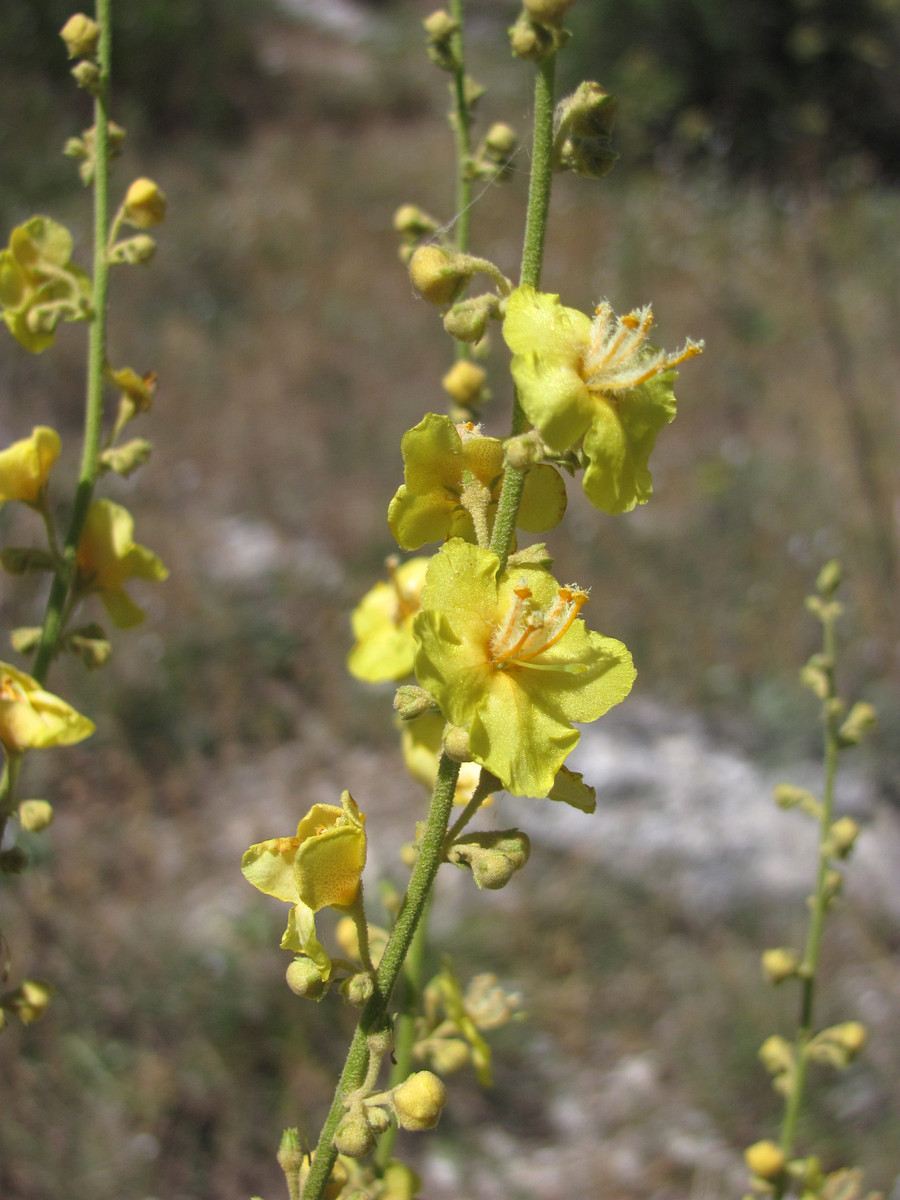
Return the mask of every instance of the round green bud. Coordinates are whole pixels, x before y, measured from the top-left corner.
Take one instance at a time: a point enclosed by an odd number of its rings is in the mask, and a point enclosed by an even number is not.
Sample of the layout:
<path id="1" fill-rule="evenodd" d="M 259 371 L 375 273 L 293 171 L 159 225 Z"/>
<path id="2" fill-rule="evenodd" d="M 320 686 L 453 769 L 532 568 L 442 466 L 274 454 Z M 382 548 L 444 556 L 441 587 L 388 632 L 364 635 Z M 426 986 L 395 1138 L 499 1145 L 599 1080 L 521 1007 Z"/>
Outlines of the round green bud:
<path id="1" fill-rule="evenodd" d="M 816 589 L 822 596 L 829 597 L 836 591 L 842 580 L 843 570 L 839 560 L 831 560 L 823 566 L 816 580 Z"/>
<path id="2" fill-rule="evenodd" d="M 445 307 L 451 304 L 470 276 L 465 269 L 460 267 L 460 256 L 437 245 L 425 245 L 417 248 L 409 261 L 409 274 L 414 287 L 420 292 L 425 299 L 439 307 Z"/>
<path id="3" fill-rule="evenodd" d="M 322 978 L 317 968 L 310 958 L 303 956 L 298 956 L 290 963 L 286 971 L 286 980 L 289 987 L 294 994 L 311 999 L 317 1000 L 321 998 L 327 989 L 327 983 Z"/>
<path id="4" fill-rule="evenodd" d="M 72 76 L 78 86 L 92 95 L 97 95 L 100 89 L 101 79 L 100 69 L 95 62 L 84 60 L 76 64 L 71 71 Z"/>
<path id="5" fill-rule="evenodd" d="M 382 1180 L 382 1190 L 379 1194 L 379 1200 L 413 1200 L 419 1193 L 422 1185 L 420 1177 L 410 1168 L 398 1160 L 392 1160 L 385 1169 Z"/>
<path id="6" fill-rule="evenodd" d="M 786 1165 L 786 1157 L 784 1151 L 772 1141 L 764 1140 L 751 1145 L 744 1152 L 745 1162 L 753 1174 L 763 1179 L 771 1181 L 777 1179 L 783 1171 Z"/>
<path id="7" fill-rule="evenodd" d="M 429 39 L 437 41 L 447 39 L 460 28 L 459 22 L 453 19 L 443 8 L 435 11 L 423 20 L 423 27 Z"/>
<path id="8" fill-rule="evenodd" d="M 353 1158 L 361 1158 L 371 1152 L 375 1144 L 375 1135 L 364 1115 L 357 1115 L 353 1116 L 348 1114 L 343 1119 L 338 1126 L 334 1136 L 334 1144 L 340 1154 Z"/>
<path id="9" fill-rule="evenodd" d="M 524 10 L 533 21 L 546 26 L 559 26 L 565 15 L 572 6 L 575 0 L 523 0 Z"/>
<path id="10" fill-rule="evenodd" d="M 403 720 L 411 720 L 429 711 L 434 705 L 433 697 L 427 690 L 416 685 L 401 685 L 396 691 L 393 704 L 395 710 Z"/>
<path id="11" fill-rule="evenodd" d="M 487 377 L 485 369 L 468 359 L 459 359 L 443 377 L 441 382 L 444 389 L 457 404 L 468 408 L 477 407 L 481 404 Z"/>
<path id="12" fill-rule="evenodd" d="M 444 330 L 456 340 L 472 344 L 480 342 L 484 337 L 489 320 L 497 314 L 499 305 L 498 296 L 487 293 L 480 296 L 467 298 L 454 304 L 443 317 Z"/>
<path id="13" fill-rule="evenodd" d="M 507 123 L 497 122 L 490 127 L 485 137 L 484 144 L 486 152 L 497 161 L 503 161 L 509 158 L 515 151 L 518 143 L 516 133 Z"/>
<path id="14" fill-rule="evenodd" d="M 439 227 L 439 223 L 417 206 L 410 204 L 404 204 L 395 211 L 393 219 L 393 227 L 396 232 L 408 238 L 417 239 L 435 232 Z"/>
<path id="15" fill-rule="evenodd" d="M 117 242 L 109 251 L 109 262 L 113 264 L 144 265 L 150 262 L 155 255 L 157 246 L 155 240 L 148 235 L 144 234 Z"/>
<path id="16" fill-rule="evenodd" d="M 848 1021 L 834 1028 L 840 1044 L 851 1058 L 859 1054 L 864 1046 L 867 1039 L 867 1032 L 865 1027 L 862 1023 L 855 1021 Z"/>
<path id="17" fill-rule="evenodd" d="M 60 36 L 66 45 L 69 58 L 92 58 L 96 55 L 100 33 L 100 26 L 91 18 L 83 13 L 76 13 L 68 19 L 60 31 Z"/>
<path id="18" fill-rule="evenodd" d="M 465 763 L 472 761 L 468 730 L 458 726 L 447 726 L 444 731 L 442 741 L 444 751 L 454 762 Z"/>
<path id="19" fill-rule="evenodd" d="M 796 975 L 800 964 L 799 958 L 793 950 L 785 948 L 776 948 L 765 951 L 762 956 L 762 966 L 765 977 L 770 983 L 777 984 Z"/>
<path id="20" fill-rule="evenodd" d="M 30 832 L 40 832 L 47 828 L 53 822 L 54 812 L 52 805 L 45 800 L 37 799 L 29 799 L 21 802 L 18 809 L 18 814 L 21 827 Z"/>
<path id="21" fill-rule="evenodd" d="M 831 827 L 829 836 L 832 852 L 838 857 L 845 857 L 853 847 L 858 837 L 860 830 L 856 821 L 849 817 L 843 817 L 835 821 Z"/>
<path id="22" fill-rule="evenodd" d="M 374 991 L 374 983 L 370 973 L 364 971 L 356 974 L 347 979 L 343 986 L 344 995 L 348 1003 L 356 1007 L 363 1007 L 371 997 Z"/>
<path id="23" fill-rule="evenodd" d="M 401 1127 L 409 1131 L 422 1131 L 434 1128 L 437 1124 L 447 1099 L 447 1094 L 443 1083 L 436 1075 L 429 1071 L 421 1071 L 413 1074 L 407 1080 L 392 1091 L 391 1096 L 392 1106 Z"/>

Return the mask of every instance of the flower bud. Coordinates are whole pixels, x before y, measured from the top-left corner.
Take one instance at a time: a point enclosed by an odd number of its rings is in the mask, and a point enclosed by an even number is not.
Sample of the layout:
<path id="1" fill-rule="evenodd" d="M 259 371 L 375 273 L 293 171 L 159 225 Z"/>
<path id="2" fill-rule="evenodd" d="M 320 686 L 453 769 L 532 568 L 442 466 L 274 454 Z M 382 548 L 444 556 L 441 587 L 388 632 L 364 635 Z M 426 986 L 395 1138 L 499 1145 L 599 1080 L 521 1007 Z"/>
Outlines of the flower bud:
<path id="1" fill-rule="evenodd" d="M 471 1059 L 471 1052 L 468 1042 L 460 1038 L 435 1038 L 428 1046 L 428 1059 L 435 1069 L 443 1074 L 450 1074 L 465 1067 Z"/>
<path id="2" fill-rule="evenodd" d="M 43 631 L 41 626 L 35 627 L 17 627 L 11 631 L 10 640 L 13 647 L 19 654 L 28 655 L 37 650 Z"/>
<path id="3" fill-rule="evenodd" d="M 100 33 L 100 26 L 90 17 L 82 13 L 76 13 L 68 19 L 60 31 L 60 36 L 66 45 L 69 58 L 92 58 L 96 55 Z"/>
<path id="4" fill-rule="evenodd" d="M 427 690 L 416 685 L 401 685 L 397 690 L 393 702 L 393 706 L 403 721 L 411 720 L 427 712 L 434 707 L 434 699 Z"/>
<path id="5" fill-rule="evenodd" d="M 482 404 L 487 376 L 485 369 L 468 359 L 459 359 L 443 377 L 441 382 L 444 389 L 456 403 L 465 408 L 477 408 Z"/>
<path id="6" fill-rule="evenodd" d="M 821 815 L 821 804 L 814 794 L 799 786 L 788 784 L 780 784 L 775 787 L 773 794 L 775 801 L 779 808 L 786 810 L 796 807 L 818 820 Z"/>
<path id="7" fill-rule="evenodd" d="M 557 105 L 554 120 L 554 169 L 558 171 L 570 170 L 583 177 L 602 178 L 610 171 L 618 156 L 612 148 L 611 135 L 617 109 L 617 101 L 598 83 L 586 81 Z"/>
<path id="8" fill-rule="evenodd" d="M 849 817 L 843 817 L 832 823 L 827 843 L 827 852 L 839 858 L 845 858 L 854 846 L 860 831 L 859 826 L 856 821 Z"/>
<path id="9" fill-rule="evenodd" d="M 447 726 L 444 731 L 442 741 L 444 751 L 454 762 L 465 763 L 472 761 L 468 731 L 460 726 Z"/>
<path id="10" fill-rule="evenodd" d="M 304 1164 L 304 1153 L 299 1132 L 296 1127 L 284 1129 L 276 1157 L 278 1164 L 285 1173 L 295 1175 L 299 1172 Z"/>
<path id="11" fill-rule="evenodd" d="M 497 890 L 506 885 L 514 873 L 525 865 L 530 855 L 530 840 L 524 832 L 514 829 L 510 830 L 466 835 L 465 840 L 454 843 L 447 854 L 448 861 L 470 868 L 475 882 L 480 889 Z"/>
<path id="12" fill-rule="evenodd" d="M 765 1140 L 753 1144 L 744 1151 L 745 1162 L 752 1173 L 762 1179 L 771 1181 L 779 1177 L 786 1166 L 786 1157 L 784 1151 L 772 1141 Z"/>
<path id="13" fill-rule="evenodd" d="M 766 1070 L 773 1075 L 779 1075 L 791 1071 L 794 1065 L 794 1057 L 793 1048 L 785 1038 L 777 1035 L 773 1035 L 766 1039 L 759 1051 L 759 1057 Z"/>
<path id="14" fill-rule="evenodd" d="M 488 293 L 483 295 L 462 300 L 453 305 L 444 316 L 443 321 L 445 331 L 457 340 L 468 343 L 478 343 L 485 335 L 488 321 L 498 314 L 499 302 L 497 295 Z"/>
<path id="15" fill-rule="evenodd" d="M 97 64 L 91 61 L 83 60 L 75 65 L 70 73 L 78 86 L 93 96 L 98 95 L 101 87 L 101 76 L 100 69 Z"/>
<path id="16" fill-rule="evenodd" d="M 860 1022 L 850 1021 L 833 1026 L 822 1031 L 811 1040 L 807 1047 L 807 1055 L 811 1060 L 840 1069 L 847 1067 L 858 1055 L 864 1047 L 867 1037 L 866 1029 Z"/>
<path id="17" fill-rule="evenodd" d="M 844 746 L 856 745 L 872 732 L 877 724 L 877 712 L 873 705 L 866 702 L 857 702 L 851 709 L 838 731 L 838 737 Z"/>
<path id="18" fill-rule="evenodd" d="M 524 10 L 509 31 L 511 48 L 513 55 L 527 61 L 540 62 L 561 49 L 568 40 L 568 33 L 559 26 L 544 24 L 532 20 Z"/>
<path id="19" fill-rule="evenodd" d="M 149 458 L 152 452 L 152 445 L 146 438 L 134 438 L 123 444 L 108 448 L 100 454 L 100 470 L 110 470 L 123 477 L 127 477 L 145 463 Z"/>
<path id="20" fill-rule="evenodd" d="M 515 131 L 508 124 L 501 122 L 496 122 L 489 129 L 484 140 L 485 152 L 498 162 L 507 161 L 515 152 L 518 142 Z"/>
<path id="21" fill-rule="evenodd" d="M 21 802 L 18 808 L 19 821 L 22 829 L 35 833 L 43 831 L 53 822 L 54 812 L 52 805 L 45 800 L 37 799 L 29 799 Z"/>
<path id="22" fill-rule="evenodd" d="M 429 39 L 438 40 L 446 39 L 459 30 L 460 26 L 458 21 L 453 19 L 443 8 L 435 11 L 423 20 L 423 27 Z"/>
<path id="23" fill-rule="evenodd" d="M 367 970 L 355 974 L 345 981 L 341 988 L 348 1004 L 357 1007 L 363 1007 L 371 997 L 374 991 L 374 983 L 371 975 Z"/>
<path id="24" fill-rule="evenodd" d="M 826 598 L 830 598 L 841 583 L 843 574 L 842 566 L 838 560 L 831 560 L 823 566 L 816 580 L 816 589 L 820 595 Z"/>
<path id="25" fill-rule="evenodd" d="M 446 1089 L 440 1079 L 430 1071 L 421 1071 L 413 1074 L 402 1084 L 393 1090 L 391 1094 L 392 1107 L 402 1128 L 411 1131 L 422 1131 L 434 1128 L 437 1124 L 447 1099 Z"/>
<path id="26" fill-rule="evenodd" d="M 426 52 L 430 60 L 441 69 L 452 72 L 459 70 L 462 65 L 458 57 L 454 43 L 454 36 L 460 28 L 459 22 L 453 19 L 445 10 L 441 9 L 434 12 L 422 22 L 426 33 Z"/>
<path id="27" fill-rule="evenodd" d="M 419 1193 L 422 1185 L 420 1177 L 410 1168 L 398 1160 L 391 1160 L 385 1169 L 382 1179 L 382 1189 L 379 1194 L 379 1200 L 413 1200 Z"/>
<path id="28" fill-rule="evenodd" d="M 166 216 L 167 200 L 165 195 L 154 181 L 143 177 L 135 180 L 129 187 L 124 200 L 124 219 L 130 224 L 138 228 L 145 229 L 161 223 Z"/>
<path id="29" fill-rule="evenodd" d="M 335 1131 L 334 1144 L 340 1154 L 353 1158 L 361 1158 L 371 1152 L 375 1144 L 375 1135 L 364 1115 L 360 1114 L 352 1115 L 348 1114 L 342 1120 Z"/>
<path id="30" fill-rule="evenodd" d="M 409 262 L 409 274 L 414 287 L 430 302 L 439 307 L 445 307 L 451 304 L 471 275 L 465 268 L 465 257 L 436 245 L 432 244 L 418 247 Z"/>
<path id="31" fill-rule="evenodd" d="M 800 963 L 799 957 L 792 949 L 784 948 L 765 950 L 762 956 L 762 967 L 765 978 L 772 984 L 777 984 L 797 974 Z"/>
<path id="32" fill-rule="evenodd" d="M 311 959 L 305 956 L 297 956 L 288 966 L 286 972 L 286 980 L 289 987 L 296 995 L 314 1000 L 318 1000 L 322 998 L 327 990 L 327 983 L 323 980 L 319 971 Z"/>
<path id="33" fill-rule="evenodd" d="M 157 247 L 156 241 L 148 235 L 139 235 L 135 237 L 118 241 L 109 249 L 108 262 L 112 265 L 124 264 L 129 265 L 146 265 L 154 258 Z"/>
<path id="34" fill-rule="evenodd" d="M 574 0 L 523 0 L 523 6 L 525 11 L 532 20 L 542 25 L 555 27 L 560 25 L 567 11 L 572 7 Z"/>
<path id="35" fill-rule="evenodd" d="M 66 650 L 76 655 L 91 670 L 104 666 L 110 660 L 112 648 L 101 626 L 93 623 L 74 630 L 64 636 L 63 646 Z"/>
<path id="36" fill-rule="evenodd" d="M 524 470 L 542 461 L 545 453 L 545 447 L 539 433 L 535 429 L 526 433 L 509 439 L 504 444 L 506 464 L 516 470 Z"/>
<path id="37" fill-rule="evenodd" d="M 397 233 L 413 241 L 436 232 L 439 227 L 439 223 L 417 206 L 410 204 L 401 205 L 395 212 L 393 219 L 393 227 Z"/>

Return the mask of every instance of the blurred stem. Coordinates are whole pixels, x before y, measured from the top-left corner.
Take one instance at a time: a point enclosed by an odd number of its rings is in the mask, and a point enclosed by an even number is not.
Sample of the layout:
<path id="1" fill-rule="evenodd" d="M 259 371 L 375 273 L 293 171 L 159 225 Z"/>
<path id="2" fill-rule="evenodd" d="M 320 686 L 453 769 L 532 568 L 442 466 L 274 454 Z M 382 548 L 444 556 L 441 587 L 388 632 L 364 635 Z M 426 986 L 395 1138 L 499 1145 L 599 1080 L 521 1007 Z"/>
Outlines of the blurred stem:
<path id="1" fill-rule="evenodd" d="M 98 50 L 99 84 L 94 103 L 94 114 L 96 158 L 93 182 L 94 214 L 93 289 L 92 299 L 93 317 L 89 327 L 89 337 L 84 433 L 81 465 L 71 516 L 62 554 L 62 564 L 53 578 L 32 674 L 40 683 L 44 682 L 63 630 L 64 615 L 74 573 L 77 548 L 92 497 L 97 470 L 103 403 L 108 283 L 107 241 L 109 220 L 108 187 L 109 165 L 109 141 L 108 137 L 111 46 L 111 0 L 96 0 L 95 12 L 100 31 Z"/>
<path id="2" fill-rule="evenodd" d="M 822 939 L 829 902 L 828 874 L 830 863 L 828 848 L 833 820 L 835 786 L 839 748 L 834 669 L 836 646 L 835 624 L 836 616 L 831 605 L 822 615 L 823 632 L 824 669 L 827 681 L 827 693 L 821 705 L 824 730 L 824 787 L 819 829 L 818 862 L 815 893 L 811 898 L 812 905 L 801 972 L 801 1003 L 799 1023 L 794 1045 L 795 1067 L 792 1089 L 786 1099 L 780 1142 L 781 1148 L 789 1160 L 792 1155 L 797 1123 L 804 1096 L 808 1062 L 807 1047 L 813 1035 L 814 1005 Z M 786 1181 L 776 1191 L 776 1200 L 781 1200 L 786 1186 Z"/>
<path id="3" fill-rule="evenodd" d="M 359 1088 L 365 1079 L 369 1064 L 368 1035 L 382 1031 L 389 1025 L 388 1004 L 425 907 L 444 853 L 444 844 L 460 766 L 442 754 L 425 830 L 404 900 L 379 965 L 374 993 L 362 1012 L 330 1110 L 322 1129 L 303 1193 L 303 1200 L 321 1200 L 337 1155 L 333 1136 L 344 1113 L 344 1098 Z"/>

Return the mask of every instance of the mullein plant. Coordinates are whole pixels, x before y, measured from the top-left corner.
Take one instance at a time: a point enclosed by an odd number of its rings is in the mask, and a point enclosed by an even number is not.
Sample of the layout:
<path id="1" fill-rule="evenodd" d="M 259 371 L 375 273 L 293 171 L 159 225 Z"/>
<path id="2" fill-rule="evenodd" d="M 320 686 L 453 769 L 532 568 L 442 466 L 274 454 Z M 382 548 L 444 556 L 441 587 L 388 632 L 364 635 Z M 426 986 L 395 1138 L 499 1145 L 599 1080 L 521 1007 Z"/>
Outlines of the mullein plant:
<path id="1" fill-rule="evenodd" d="M 842 569 L 836 560 L 822 568 L 806 607 L 822 625 L 822 647 L 801 670 L 801 682 L 818 698 L 823 732 L 823 784 L 821 797 L 800 786 L 785 783 L 776 786 L 774 800 L 781 809 L 796 809 L 811 819 L 817 830 L 815 886 L 808 900 L 809 913 L 803 948 L 779 947 L 766 950 L 762 957 L 762 973 L 771 985 L 794 986 L 799 992 L 799 1015 L 796 1031 L 790 1039 L 776 1033 L 766 1039 L 758 1054 L 784 1104 L 779 1140 L 764 1139 L 745 1149 L 745 1160 L 751 1174 L 751 1191 L 744 1200 L 798 1196 L 805 1200 L 855 1200 L 862 1195 L 862 1172 L 851 1168 L 824 1170 L 818 1157 L 797 1152 L 798 1121 L 808 1092 L 810 1066 L 846 1070 L 866 1045 L 866 1028 L 854 1019 L 820 1028 L 816 1020 L 816 999 L 821 987 L 820 958 L 826 919 L 841 895 L 843 883 L 842 865 L 852 852 L 860 830 L 854 819 L 835 813 L 835 789 L 840 755 L 865 739 L 876 725 L 876 710 L 863 700 L 849 706 L 836 690 L 837 622 L 843 609 L 835 594 L 840 586 Z M 865 1200 L 881 1200 L 871 1192 Z"/>
<path id="2" fill-rule="evenodd" d="M 97 0 L 94 16 L 74 14 L 60 30 L 76 84 L 93 99 L 93 123 L 81 136 L 70 139 L 63 152 L 79 164 L 80 179 L 93 193 L 93 261 L 91 273 L 74 261 L 75 241 L 70 231 L 48 216 L 37 214 L 13 230 L 0 256 L 0 305 L 5 326 L 23 349 L 37 355 L 52 347 L 61 321 L 87 325 L 87 375 L 81 460 L 75 491 L 68 501 L 54 495 L 53 469 L 64 449 L 59 433 L 44 423 L 0 451 L 0 504 L 23 504 L 38 517 L 36 544 L 3 547 L 0 564 L 8 574 L 43 573 L 50 581 L 42 625 L 12 630 L 12 649 L 30 663 L 28 669 L 0 661 L 0 740 L 4 757 L 0 794 L 0 871 L 15 875 L 28 867 L 28 856 L 15 837 L 15 828 L 37 833 L 51 825 L 53 806 L 23 791 L 23 764 L 29 751 L 79 743 L 94 732 L 94 723 L 45 687 L 51 666 L 60 653 L 73 654 L 92 670 L 107 662 L 112 651 L 105 628 L 95 618 L 95 595 L 112 624 L 122 629 L 138 625 L 145 616 L 126 589 L 130 579 L 161 581 L 168 573 L 158 556 L 135 540 L 133 518 L 126 508 L 107 497 L 97 497 L 95 486 L 104 474 L 129 475 L 148 459 L 152 446 L 144 437 L 123 437 L 130 422 L 151 408 L 156 378 L 107 358 L 106 325 L 110 268 L 148 263 L 156 247 L 148 230 L 164 221 L 166 196 L 154 181 L 139 177 L 128 186 L 115 213 L 110 218 L 109 169 L 125 134 L 110 118 L 111 0 Z M 25 978 L 12 987 L 6 958 L 0 996 L 0 1028 L 11 1015 L 30 1023 L 45 1011 L 53 989 L 45 980 Z M 105 416 L 105 394 L 118 394 L 118 406 L 111 421 Z"/>
<path id="3" fill-rule="evenodd" d="M 624 644 L 587 624 L 588 589 L 556 579 L 546 545 L 527 538 L 554 529 L 566 513 L 566 477 L 579 478 L 590 503 L 608 514 L 625 514 L 651 498 L 650 456 L 659 432 L 674 418 L 676 368 L 703 349 L 690 339 L 674 353 L 653 346 L 650 306 L 620 316 L 606 299 L 587 315 L 540 289 L 543 249 L 553 174 L 562 170 L 601 179 L 615 163 L 610 137 L 617 103 L 591 81 L 556 103 L 556 58 L 569 38 L 562 21 L 573 0 L 527 0 L 510 33 L 513 54 L 531 66 L 535 77 L 531 171 L 519 282 L 470 248 L 469 224 L 474 190 L 509 176 L 517 138 L 508 125 L 496 123 L 475 141 L 476 104 L 484 89 L 465 72 L 462 0 L 424 21 L 428 56 L 450 79 L 450 123 L 456 145 L 455 219 L 447 225 L 409 203 L 394 214 L 401 255 L 416 291 L 439 310 L 455 351 L 442 381 L 447 413 L 430 412 L 402 436 L 403 479 L 388 507 L 388 526 L 402 552 L 355 610 L 349 669 L 362 682 L 398 684 L 394 706 L 408 769 L 432 791 L 428 813 L 402 854 L 412 870 L 405 896 L 390 904 L 389 929 L 369 923 L 363 892 L 367 818 L 347 791 L 335 805 L 316 804 L 300 819 L 295 835 L 263 840 L 246 851 L 242 869 L 251 885 L 291 906 L 281 946 L 293 953 L 286 980 L 296 994 L 320 1002 L 333 987 L 362 1011 L 329 1112 L 314 1148 L 294 1129 L 286 1130 L 278 1156 L 292 1200 L 332 1197 L 402 1200 L 417 1194 L 419 1179 L 392 1152 L 397 1129 L 424 1130 L 436 1125 L 448 1095 L 441 1077 L 469 1063 L 484 1084 L 491 1080 L 487 1032 L 516 1017 L 519 1000 L 486 974 L 463 984 L 448 961 L 430 982 L 423 981 L 425 919 L 438 868 L 445 862 L 471 874 L 478 888 L 500 889 L 529 861 L 529 836 L 521 829 L 472 831 L 470 824 L 497 791 L 569 804 L 589 815 L 596 805 L 594 790 L 565 763 L 579 740 L 578 726 L 594 721 L 628 696 L 636 673 Z M 483 362 L 494 323 L 511 352 L 512 412 L 507 438 L 485 435 L 478 420 L 488 396 Z M 327 906 L 340 912 L 335 949 L 321 942 L 315 916 Z M 381 1080 L 385 1057 L 393 1066 Z"/>

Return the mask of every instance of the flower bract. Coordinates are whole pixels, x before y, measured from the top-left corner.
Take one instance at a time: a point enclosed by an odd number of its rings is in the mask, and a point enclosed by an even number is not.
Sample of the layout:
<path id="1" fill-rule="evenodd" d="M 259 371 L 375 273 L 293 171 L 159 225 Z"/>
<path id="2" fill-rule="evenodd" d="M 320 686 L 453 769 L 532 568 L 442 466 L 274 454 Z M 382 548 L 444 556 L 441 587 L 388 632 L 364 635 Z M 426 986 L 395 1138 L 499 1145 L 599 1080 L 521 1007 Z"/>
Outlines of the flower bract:
<path id="1" fill-rule="evenodd" d="M 59 697 L 45 691 L 35 679 L 8 664 L 0 663 L 0 742 L 9 753 L 20 754 L 27 750 L 72 744 L 82 741 L 94 732 L 95 725 Z"/>
<path id="2" fill-rule="evenodd" d="M 365 815 L 361 814 L 349 792 L 343 792 L 341 805 L 315 804 L 300 821 L 295 836 L 274 838 L 252 846 L 243 854 L 242 871 L 247 880 L 260 891 L 292 905 L 287 926 L 281 942 L 282 948 L 305 954 L 314 962 L 324 980 L 330 976 L 331 961 L 316 937 L 314 914 L 324 907 L 351 908 L 356 901 L 366 857 Z"/>
<path id="3" fill-rule="evenodd" d="M 422 610 L 412 626 L 418 645 L 415 666 L 418 683 L 432 694 L 448 722 L 468 729 L 472 758 L 497 776 L 512 794 L 547 797 L 560 767 L 580 738 L 573 724 L 591 722 L 627 696 L 635 675 L 630 654 L 621 642 L 588 630 L 578 614 L 588 599 L 587 593 L 574 587 L 561 587 L 548 570 L 521 563 L 500 574 L 496 554 L 454 538 L 431 560 L 422 599 Z"/>
<path id="4" fill-rule="evenodd" d="M 131 599 L 123 587 L 131 578 L 158 582 L 167 578 L 168 571 L 158 557 L 148 549 L 133 542 L 134 521 L 127 509 L 105 498 L 94 502 L 89 509 L 77 550 L 78 588 L 81 594 L 98 593 L 113 622 L 122 629 L 139 624 L 144 618 L 144 613 Z"/>
<path id="5" fill-rule="evenodd" d="M 654 320 L 650 306 L 617 318 L 607 301 L 598 305 L 593 318 L 560 304 L 559 298 L 523 285 L 510 295 L 502 333 L 513 354 L 511 368 L 523 410 L 552 450 L 561 452 L 581 442 L 588 463 L 583 482 L 584 491 L 595 506 L 609 513 L 625 512 L 647 501 L 653 489 L 648 462 L 660 429 L 674 418 L 676 405 L 672 385 L 677 375 L 673 367 L 701 352 L 703 345 L 689 340 L 681 350 L 671 354 L 652 348 L 646 341 Z"/>
<path id="6" fill-rule="evenodd" d="M 34 428 L 30 437 L 19 440 L 0 452 L 0 503 L 7 501 L 18 501 L 30 504 L 38 502 L 45 487 L 51 470 L 61 451 L 61 441 L 56 431 L 49 427 L 39 426 Z"/>
<path id="7" fill-rule="evenodd" d="M 412 632 L 412 622 L 419 609 L 421 592 L 424 582 L 428 559 L 420 556 L 398 565 L 395 560 L 388 560 L 389 582 L 380 582 L 365 595 L 352 614 L 351 620 L 356 642 L 348 657 L 347 668 L 356 678 L 373 683 L 402 679 L 412 673 L 415 648 Z"/>
<path id="8" fill-rule="evenodd" d="M 499 439 L 483 436 L 472 423 L 454 424 L 447 416 L 431 413 L 404 435 L 401 445 L 405 465 L 404 480 L 389 506 L 388 521 L 395 538 L 404 549 L 415 549 L 426 543 L 457 536 L 472 542 L 477 538 L 471 510 L 481 495 L 486 526 L 493 520 L 503 478 L 504 445 Z M 519 510 L 518 526 L 530 532 L 549 530 L 561 520 L 567 506 L 564 481 L 553 467 L 543 464 L 529 469 Z"/>

